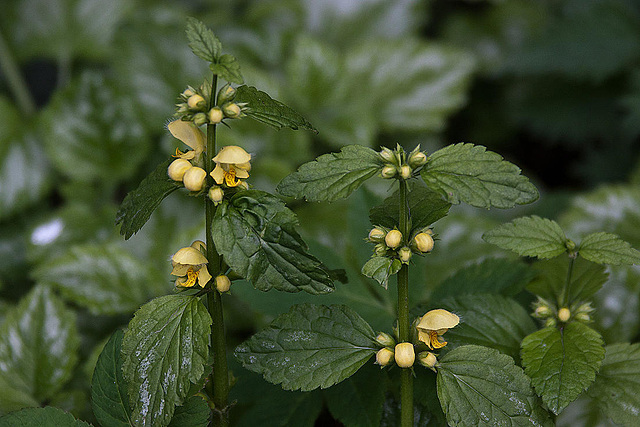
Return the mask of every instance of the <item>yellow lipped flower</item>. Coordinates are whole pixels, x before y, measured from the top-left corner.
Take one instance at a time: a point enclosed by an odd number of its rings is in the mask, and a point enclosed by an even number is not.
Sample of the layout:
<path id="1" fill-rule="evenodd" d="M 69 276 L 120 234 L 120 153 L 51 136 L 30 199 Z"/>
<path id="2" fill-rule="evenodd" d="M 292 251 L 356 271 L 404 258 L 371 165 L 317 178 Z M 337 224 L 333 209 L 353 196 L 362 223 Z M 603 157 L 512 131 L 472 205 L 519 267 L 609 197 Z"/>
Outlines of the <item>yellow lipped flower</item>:
<path id="1" fill-rule="evenodd" d="M 218 154 L 212 159 L 216 164 L 215 168 L 210 174 L 214 180 L 218 185 L 224 185 L 231 188 L 241 186 L 248 189 L 247 185 L 243 180 L 249 177 L 251 155 L 239 146 L 227 146 L 222 148 Z"/>
<path id="2" fill-rule="evenodd" d="M 172 263 L 173 269 L 171 273 L 173 275 L 178 276 L 175 282 L 175 286 L 190 288 L 197 284 L 203 288 L 210 281 L 212 277 L 208 271 L 207 267 L 208 259 L 199 251 L 201 250 L 192 246 L 182 248 L 172 256 Z"/>
<path id="3" fill-rule="evenodd" d="M 427 312 L 421 319 L 417 326 L 418 332 L 419 334 L 418 339 L 426 344 L 429 349 L 438 349 L 443 347 L 448 343 L 445 341 L 440 341 L 439 337 L 443 335 L 448 330 L 458 325 L 460 321 L 458 316 L 443 309 L 437 309 Z"/>
<path id="4" fill-rule="evenodd" d="M 197 161 L 205 149 L 205 135 L 201 130 L 190 122 L 180 120 L 176 120 L 168 124 L 168 129 L 173 136 L 181 141 L 192 149 L 182 153 L 178 148 L 174 157 L 177 157 L 181 159 L 191 160 L 195 158 Z"/>

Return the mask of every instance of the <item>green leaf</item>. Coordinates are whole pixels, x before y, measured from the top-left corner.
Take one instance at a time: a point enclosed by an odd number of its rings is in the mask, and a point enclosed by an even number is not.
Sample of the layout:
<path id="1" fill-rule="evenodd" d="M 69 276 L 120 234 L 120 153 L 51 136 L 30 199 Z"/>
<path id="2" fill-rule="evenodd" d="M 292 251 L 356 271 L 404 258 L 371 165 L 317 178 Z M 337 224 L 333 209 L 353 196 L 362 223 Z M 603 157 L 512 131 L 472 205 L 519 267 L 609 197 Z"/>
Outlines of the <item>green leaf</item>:
<path id="1" fill-rule="evenodd" d="M 255 88 L 255 87 L 243 85 L 237 88 L 236 93 L 235 101 L 248 104 L 249 109 L 245 112 L 247 116 L 255 120 L 266 124 L 278 130 L 287 127 L 294 130 L 302 129 L 318 132 L 304 117 L 286 105 L 279 101 L 273 99 L 266 93 Z"/>
<path id="2" fill-rule="evenodd" d="M 243 84 L 244 80 L 240 71 L 240 66 L 236 58 L 228 54 L 223 54 L 216 63 L 212 63 L 209 67 L 211 71 L 219 77 L 231 83 Z"/>
<path id="3" fill-rule="evenodd" d="M 91 383 L 91 401 L 94 415 L 101 425 L 113 427 L 124 427 L 132 425 L 127 385 L 124 380 L 122 372 L 121 346 L 124 333 L 120 330 L 116 330 L 103 349 L 96 364 Z"/>
<path id="4" fill-rule="evenodd" d="M 614 234 L 603 232 L 598 232 L 587 235 L 582 241 L 578 251 L 579 255 L 590 261 L 601 264 L 621 265 L 626 264 L 640 264 L 640 252 L 632 248 L 630 244 Z"/>
<path id="5" fill-rule="evenodd" d="M 508 425 L 512 426 L 553 425 L 549 419 L 548 413 L 541 408 L 527 378 L 522 369 L 515 365 L 512 358 L 493 349 L 468 344 L 451 351 L 437 364 L 437 393 L 449 425 L 462 426 L 479 426 Z"/>
<path id="6" fill-rule="evenodd" d="M 38 285 L 31 291 L 7 314 L 4 322 L 0 327 L 0 376 L 16 390 L 29 395 L 39 402 L 43 402 L 53 397 L 71 377 L 78 357 L 79 340 L 74 313 L 65 307 L 63 303 L 47 286 Z"/>
<path id="7" fill-rule="evenodd" d="M 120 233 L 125 239 L 129 239 L 132 235 L 139 231 L 148 220 L 153 212 L 162 201 L 166 197 L 181 186 L 181 184 L 170 179 L 167 174 L 167 168 L 173 159 L 170 158 L 156 167 L 156 169 L 144 179 L 136 189 L 128 193 L 116 215 L 116 225 L 121 224 Z"/>
<path id="8" fill-rule="evenodd" d="M 555 257 L 566 251 L 566 238 L 564 233 L 560 227 L 555 221 L 535 216 L 517 218 L 510 222 L 501 225 L 487 232 L 483 235 L 483 239 L 487 242 L 498 246 L 503 249 L 510 250 L 522 256 L 537 257 L 543 259 L 547 259 Z"/>
<path id="9" fill-rule="evenodd" d="M 382 168 L 382 162 L 378 153 L 369 148 L 356 145 L 344 146 L 341 152 L 322 155 L 314 161 L 304 164 L 294 173 L 286 177 L 278 184 L 277 191 L 282 195 L 316 202 L 323 201 L 331 202 L 348 196 L 364 182 L 376 174 Z"/>
<path id="10" fill-rule="evenodd" d="M 621 343 L 610 345 L 605 348 L 605 357 L 594 382 L 587 392 L 597 403 L 601 410 L 616 423 L 629 426 L 640 425 L 640 344 Z"/>
<path id="11" fill-rule="evenodd" d="M 471 294 L 443 300 L 438 303 L 438 307 L 456 313 L 462 320 L 458 326 L 447 331 L 444 339 L 449 343 L 445 349 L 450 350 L 468 344 L 473 344 L 496 349 L 517 361 L 519 360 L 520 344 L 523 338 L 536 330 L 536 326 L 526 310 L 514 300 L 497 295 L 483 294 Z"/>
<path id="12" fill-rule="evenodd" d="M 536 201 L 540 195 L 534 185 L 530 183 L 528 178 L 520 174 L 520 169 L 515 165 L 504 160 L 499 154 L 489 151 L 483 146 L 478 146 L 468 143 L 460 143 L 448 146 L 433 153 L 429 158 L 421 173 L 423 179 L 429 187 L 441 193 L 449 202 L 456 204 L 463 202 L 476 207 L 488 208 L 493 207 L 504 209 Z"/>
<path id="13" fill-rule="evenodd" d="M 389 277 L 397 273 L 401 269 L 402 265 L 399 259 L 392 259 L 388 257 L 380 256 L 374 256 L 364 264 L 361 271 L 363 275 L 374 279 L 382 286 L 387 289 Z"/>
<path id="14" fill-rule="evenodd" d="M 319 387 L 327 388 L 353 375 L 378 350 L 379 345 L 375 343 L 375 334 L 369 325 L 355 312 L 345 305 L 327 306 L 304 304 L 293 306 L 290 311 L 275 319 L 268 328 L 258 333 L 235 349 L 235 355 L 245 368 L 263 375 L 266 380 L 275 384 L 282 384 L 283 389 L 308 391 Z"/>
<path id="15" fill-rule="evenodd" d="M 198 298 L 181 294 L 156 298 L 140 308 L 131 321 L 122 343 L 123 371 L 124 377 L 128 384 L 128 391 L 132 408 L 132 419 L 135 424 L 154 425 L 168 425 L 174 412 L 174 407 L 183 403 L 189 391 L 190 384 L 198 382 L 205 371 L 205 366 L 208 362 L 208 353 L 211 318 L 204 306 Z"/>
<path id="16" fill-rule="evenodd" d="M 451 204 L 443 200 L 439 194 L 427 188 L 415 185 L 409 192 L 408 198 L 411 226 L 411 232 L 425 228 L 447 215 Z M 379 225 L 389 228 L 397 227 L 399 223 L 399 193 L 397 190 L 392 196 L 384 200 L 383 204 L 371 209 L 369 215 L 372 224 Z"/>
<path id="17" fill-rule="evenodd" d="M 36 400 L 27 392 L 16 389 L 9 379 L 1 375 L 0 376 L 0 415 L 3 413 L 7 413 L 30 407 L 37 407 L 41 404 Z"/>
<path id="18" fill-rule="evenodd" d="M 579 322 L 572 322 L 559 329 L 555 327 L 547 327 L 527 336 L 522 342 L 522 360 L 525 371 L 530 378 L 535 389 L 552 412 L 557 415 L 570 403 L 576 399 L 594 380 L 605 353 L 601 336 L 594 330 Z"/>
<path id="19" fill-rule="evenodd" d="M 506 296 L 514 296 L 524 289 L 527 284 L 537 275 L 527 264 L 520 261 L 515 261 L 503 258 L 488 258 L 479 263 L 459 269 L 451 276 L 443 281 L 434 291 L 431 296 L 431 300 L 439 300 L 446 297 L 465 294 L 496 293 Z"/>
<path id="20" fill-rule="evenodd" d="M 213 63 L 217 61 L 222 50 L 222 46 L 220 41 L 206 25 L 200 21 L 188 16 L 187 21 L 186 34 L 189 41 L 189 46 L 195 55 L 206 61 Z"/>
<path id="21" fill-rule="evenodd" d="M 314 294 L 333 292 L 332 281 L 324 265 L 312 255 L 307 252 L 307 247 L 295 228 L 297 221 L 295 214 L 277 197 L 262 191 L 248 190 L 239 192 L 228 201 L 224 201 L 217 209 L 212 226 L 213 237 L 216 247 L 224 257 L 225 262 L 236 272 L 246 278 L 259 290 L 266 291 L 272 288 L 289 292 L 297 292 L 301 290 Z"/>
<path id="22" fill-rule="evenodd" d="M 48 406 L 43 408 L 29 408 L 14 412 L 0 418 L 0 424 L 4 427 L 35 427 L 44 426 L 67 427 L 89 427 L 91 425 L 81 420 L 77 420 L 70 414 L 58 408 Z"/>
<path id="23" fill-rule="evenodd" d="M 198 396 L 194 396 L 187 399 L 184 404 L 175 408 L 175 412 L 168 427 L 207 427 L 209 424 L 209 419 L 211 415 L 211 409 L 205 400 Z"/>

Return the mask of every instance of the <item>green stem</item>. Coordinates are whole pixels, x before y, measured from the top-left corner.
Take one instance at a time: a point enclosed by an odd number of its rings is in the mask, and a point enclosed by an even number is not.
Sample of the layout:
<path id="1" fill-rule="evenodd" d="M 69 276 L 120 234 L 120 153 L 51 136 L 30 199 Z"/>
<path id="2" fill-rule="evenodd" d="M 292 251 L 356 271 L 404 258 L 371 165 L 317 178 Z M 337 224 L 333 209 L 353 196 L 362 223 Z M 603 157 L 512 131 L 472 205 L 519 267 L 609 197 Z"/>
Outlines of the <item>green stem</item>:
<path id="1" fill-rule="evenodd" d="M 571 284 L 572 272 L 574 265 L 575 260 L 575 256 L 569 255 L 570 262 L 569 264 L 567 276 L 564 288 L 563 297 L 563 301 L 560 302 L 561 307 L 568 306 L 569 302 L 569 296 L 570 288 Z"/>
<path id="2" fill-rule="evenodd" d="M 400 342 L 411 342 L 411 324 L 409 316 L 409 278 L 408 265 L 404 264 L 398 273 L 397 279 L 398 289 L 398 337 Z M 401 373 L 401 427 L 413 427 L 413 376 L 410 368 L 404 368 Z M 405 180 L 399 179 L 400 186 L 399 191 L 400 195 L 399 208 L 399 230 L 406 241 L 409 237 L 409 212 L 407 200 L 407 184 Z"/>
<path id="3" fill-rule="evenodd" d="M 226 343 L 222 300 L 222 296 L 214 287 L 207 297 L 207 306 L 212 319 L 211 342 L 214 359 L 213 370 L 209 380 L 213 385 L 213 400 L 215 407 L 212 422 L 215 426 L 225 427 L 229 424 L 227 410 L 229 387 L 228 369 L 226 355 Z M 206 196 L 205 201 L 207 255 L 209 271 L 214 278 L 221 273 L 222 260 L 215 247 L 212 234 L 212 225 L 216 207 L 210 199 Z M 213 163 L 212 158 L 216 152 L 216 125 L 207 124 L 207 144 L 205 162 L 206 173 L 213 171 Z M 210 106 L 214 103 L 217 86 L 217 76 L 214 75 L 212 84 Z M 210 175 L 206 179 L 211 180 Z"/>
<path id="4" fill-rule="evenodd" d="M 34 114 L 36 110 L 35 103 L 24 80 L 21 75 L 18 67 L 9 48 L 1 34 L 0 35 L 0 68 L 6 77 L 9 87 L 12 92 L 21 111 L 26 115 L 30 115 Z"/>

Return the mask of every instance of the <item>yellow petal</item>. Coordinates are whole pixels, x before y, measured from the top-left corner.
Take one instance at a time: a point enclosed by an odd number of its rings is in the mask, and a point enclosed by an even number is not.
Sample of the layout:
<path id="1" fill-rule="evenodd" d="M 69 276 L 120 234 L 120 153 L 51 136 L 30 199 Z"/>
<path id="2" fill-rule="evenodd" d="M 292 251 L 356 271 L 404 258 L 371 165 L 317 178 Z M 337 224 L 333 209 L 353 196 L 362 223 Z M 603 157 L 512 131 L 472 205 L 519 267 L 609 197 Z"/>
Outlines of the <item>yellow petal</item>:
<path id="1" fill-rule="evenodd" d="M 242 169 L 248 172 L 251 170 L 251 163 L 249 162 L 244 163 L 237 164 L 234 166 L 238 169 Z"/>
<path id="2" fill-rule="evenodd" d="M 175 263 L 172 270 L 171 275 L 180 276 L 186 276 L 187 274 L 188 269 L 192 267 L 190 265 Z"/>
<path id="3" fill-rule="evenodd" d="M 220 151 L 212 160 L 217 163 L 238 164 L 243 164 L 249 162 L 251 159 L 251 155 L 247 153 L 244 149 L 238 146 L 224 146 Z"/>
<path id="4" fill-rule="evenodd" d="M 201 130 L 190 122 L 180 120 L 176 120 L 168 124 L 168 129 L 174 137 L 178 139 L 190 147 L 195 151 L 194 155 L 202 152 L 205 147 L 205 135 Z"/>
<path id="5" fill-rule="evenodd" d="M 200 287 L 204 287 L 211 279 L 212 277 L 208 270 L 206 266 L 204 266 L 200 268 L 198 275 L 198 279 Z"/>
<path id="6" fill-rule="evenodd" d="M 452 328 L 459 324 L 460 320 L 458 316 L 443 309 L 436 309 L 428 312 L 422 317 L 417 327 L 420 330 L 430 331 L 444 330 Z"/>
<path id="7" fill-rule="evenodd" d="M 249 173 L 246 170 L 242 169 L 235 168 L 235 176 L 240 179 L 245 179 L 249 177 Z"/>
<path id="8" fill-rule="evenodd" d="M 223 183 L 224 179 L 225 172 L 223 168 L 218 164 L 210 174 L 216 183 L 216 184 L 220 185 Z"/>
<path id="9" fill-rule="evenodd" d="M 189 265 L 200 265 L 208 263 L 206 257 L 198 250 L 192 247 L 186 247 L 181 249 L 173 255 L 172 260 L 173 261 L 178 264 Z"/>

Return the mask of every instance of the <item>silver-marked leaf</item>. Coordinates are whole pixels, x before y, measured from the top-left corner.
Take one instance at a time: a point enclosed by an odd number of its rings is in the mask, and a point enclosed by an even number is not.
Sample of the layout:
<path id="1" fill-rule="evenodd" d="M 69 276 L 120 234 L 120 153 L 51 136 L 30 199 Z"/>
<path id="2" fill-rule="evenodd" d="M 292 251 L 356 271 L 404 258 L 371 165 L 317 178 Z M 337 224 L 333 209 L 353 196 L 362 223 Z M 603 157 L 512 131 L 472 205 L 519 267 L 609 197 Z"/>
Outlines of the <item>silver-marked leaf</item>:
<path id="1" fill-rule="evenodd" d="M 208 62 L 216 62 L 222 50 L 221 42 L 205 24 L 195 18 L 189 17 L 187 20 L 186 34 L 189 41 L 189 46 L 195 55 Z"/>
<path id="2" fill-rule="evenodd" d="M 602 338 L 596 331 L 579 322 L 571 322 L 560 328 L 554 327 L 547 327 L 529 335 L 522 341 L 522 361 L 525 371 L 530 378 L 535 389 L 552 412 L 557 415 L 570 403 L 589 387 L 594 380 L 605 353 Z"/>
<path id="3" fill-rule="evenodd" d="M 258 333 L 235 349 L 235 355 L 245 368 L 263 375 L 266 380 L 275 384 L 282 384 L 283 389 L 308 391 L 319 387 L 327 388 L 353 375 L 380 347 L 375 341 L 375 334 L 370 326 L 354 311 L 345 305 L 336 305 L 328 306 L 304 304 L 293 306 L 290 311 L 275 319 L 268 328 Z"/>
<path id="4" fill-rule="evenodd" d="M 630 244 L 614 234 L 603 232 L 598 232 L 587 235 L 582 241 L 578 251 L 579 255 L 593 262 L 601 264 L 621 265 L 626 264 L 640 264 L 640 252 L 632 248 Z"/>
<path id="5" fill-rule="evenodd" d="M 493 349 L 474 345 L 466 345 L 451 351 L 438 362 L 437 369 L 437 394 L 450 426 L 528 426 L 553 425 L 547 412 L 541 408 L 526 376 L 520 367 L 516 366 L 512 358 Z"/>
<path id="6" fill-rule="evenodd" d="M 175 412 L 168 427 L 207 427 L 212 413 L 208 404 L 201 396 L 193 396 L 188 398 L 183 405 L 176 407 Z"/>
<path id="7" fill-rule="evenodd" d="M 331 202 L 348 196 L 364 182 L 376 174 L 382 167 L 382 161 L 378 153 L 369 148 L 357 145 L 344 146 L 341 152 L 322 155 L 315 160 L 302 165 L 297 171 L 283 179 L 277 186 L 277 191 L 282 195 L 316 202 L 323 201 Z"/>
<path id="8" fill-rule="evenodd" d="M 297 292 L 302 290 L 314 294 L 333 292 L 332 280 L 325 266 L 312 255 L 308 253 L 306 245 L 296 230 L 297 219 L 294 213 L 277 197 L 262 191 L 248 190 L 238 193 L 218 206 L 212 226 L 213 238 L 217 249 L 224 257 L 225 262 L 236 272 L 248 280 L 259 290 L 266 291 L 272 288 L 288 292 Z"/>
<path id="9" fill-rule="evenodd" d="M 463 202 L 476 207 L 488 208 L 493 207 L 504 209 L 536 201 L 540 195 L 534 185 L 530 183 L 528 178 L 520 174 L 520 170 L 516 165 L 504 160 L 499 154 L 489 151 L 483 146 L 479 146 L 468 143 L 459 143 L 444 148 L 433 153 L 429 158 L 421 173 L 423 179 L 429 187 L 441 193 L 449 202 L 456 204 Z"/>
<path id="10" fill-rule="evenodd" d="M 58 408 L 52 406 L 48 406 L 43 408 L 29 408 L 14 412 L 0 418 L 0 425 L 3 427 L 29 427 L 44 426 L 67 427 L 88 427 L 92 426 L 84 421 L 75 419 L 73 415 Z"/>
<path id="11" fill-rule="evenodd" d="M 388 280 L 390 276 L 396 274 L 401 269 L 402 265 L 401 261 L 398 259 L 394 259 L 383 256 L 374 256 L 364 264 L 361 271 L 363 275 L 374 279 L 387 290 L 388 284 Z"/>
<path id="12" fill-rule="evenodd" d="M 200 380 L 205 371 L 205 366 L 208 362 L 210 328 L 212 321 L 207 310 L 198 298 L 182 294 L 159 297 L 142 306 L 131 321 L 122 341 L 123 375 L 128 384 L 128 390 L 132 413 L 131 417 L 135 425 L 146 426 L 165 426 L 169 424 L 176 405 L 182 404 L 187 397 L 191 384 Z"/>
<path id="13" fill-rule="evenodd" d="M 560 227 L 555 221 L 535 216 L 517 218 L 509 223 L 503 224 L 485 233 L 482 237 L 487 242 L 498 246 L 504 249 L 510 250 L 522 256 L 537 257 L 543 259 L 547 259 L 555 257 L 566 251 L 566 238 L 564 233 Z"/>
<path id="14" fill-rule="evenodd" d="M 231 83 L 241 84 L 245 82 L 240 71 L 240 65 L 236 58 L 228 54 L 224 54 L 214 63 L 209 66 L 210 70 L 219 77 Z"/>

